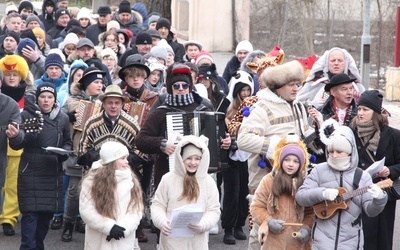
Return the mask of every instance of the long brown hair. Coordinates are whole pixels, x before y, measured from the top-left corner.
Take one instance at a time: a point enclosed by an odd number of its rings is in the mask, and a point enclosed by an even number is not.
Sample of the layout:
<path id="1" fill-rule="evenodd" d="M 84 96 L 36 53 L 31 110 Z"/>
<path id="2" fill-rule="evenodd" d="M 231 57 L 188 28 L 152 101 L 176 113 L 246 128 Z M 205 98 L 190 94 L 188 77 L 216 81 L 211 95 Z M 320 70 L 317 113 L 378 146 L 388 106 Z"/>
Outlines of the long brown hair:
<path id="1" fill-rule="evenodd" d="M 234 97 L 232 103 L 229 107 L 226 114 L 226 118 L 230 121 L 231 121 L 238 110 L 240 105 L 242 102 L 243 101 L 241 97 L 240 96 L 240 90 L 237 95 L 237 96 Z"/>
<path id="2" fill-rule="evenodd" d="M 186 172 L 186 173 L 183 180 L 183 191 L 181 195 L 178 199 L 178 201 L 182 200 L 186 198 L 189 203 L 194 202 L 192 203 L 196 203 L 200 193 L 200 189 L 196 178 L 196 173 L 192 173 Z"/>
<path id="3" fill-rule="evenodd" d="M 95 204 L 95 208 L 101 215 L 112 219 L 116 219 L 116 204 L 118 203 L 116 199 L 115 192 L 117 185 L 117 181 L 115 176 L 115 172 L 114 161 L 99 168 L 90 170 L 90 171 L 87 177 L 91 176 L 93 179 L 93 184 L 90 191 Z M 139 182 L 133 172 L 131 174 L 132 176 L 133 186 L 131 190 L 131 197 L 130 201 L 128 205 L 127 211 L 134 212 L 141 214 L 143 211 L 143 199 L 141 187 Z"/>
<path id="4" fill-rule="evenodd" d="M 372 122 L 374 127 L 376 131 L 381 130 L 382 127 L 385 126 L 389 125 L 389 123 L 387 115 L 383 114 L 380 114 L 374 111 L 372 117 Z M 355 131 L 357 130 L 357 126 L 356 121 L 358 118 L 356 115 L 352 120 L 350 126 L 354 132 Z"/>

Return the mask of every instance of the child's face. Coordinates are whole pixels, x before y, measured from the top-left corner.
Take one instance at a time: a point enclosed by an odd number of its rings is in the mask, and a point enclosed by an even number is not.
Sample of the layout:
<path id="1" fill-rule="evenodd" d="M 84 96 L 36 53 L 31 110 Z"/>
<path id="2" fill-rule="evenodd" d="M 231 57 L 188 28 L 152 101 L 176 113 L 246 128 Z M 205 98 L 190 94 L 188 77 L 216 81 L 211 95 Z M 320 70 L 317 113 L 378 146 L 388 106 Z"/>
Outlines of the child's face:
<path id="1" fill-rule="evenodd" d="M 239 95 L 241 99 L 242 100 L 251 95 L 251 90 L 250 86 L 246 86 L 244 87 L 243 87 L 239 93 Z"/>
<path id="2" fill-rule="evenodd" d="M 160 78 L 160 76 L 161 72 L 159 70 L 155 70 L 151 72 L 149 78 L 148 78 L 150 83 L 153 85 L 155 85 L 159 82 Z"/>
<path id="3" fill-rule="evenodd" d="M 199 156 L 193 155 L 184 160 L 184 164 L 186 171 L 190 172 L 191 173 L 195 173 L 197 171 L 199 164 L 201 160 L 201 157 Z"/>
<path id="4" fill-rule="evenodd" d="M 114 166 L 116 170 L 125 170 L 128 168 L 129 168 L 129 164 L 127 158 L 129 156 L 125 156 L 121 158 L 120 158 L 116 160 L 115 159 Z"/>
<path id="5" fill-rule="evenodd" d="M 292 155 L 287 155 L 289 156 L 285 157 L 282 163 L 282 169 L 290 176 L 296 173 L 298 170 L 300 166 L 300 162 L 298 158 L 296 156 Z"/>
<path id="6" fill-rule="evenodd" d="M 345 152 L 336 150 L 331 150 L 333 151 L 329 151 L 329 157 L 336 158 L 342 158 L 347 157 L 350 155 Z"/>
<path id="7" fill-rule="evenodd" d="M 137 75 L 138 76 L 128 75 L 125 78 L 126 83 L 131 87 L 134 89 L 138 89 L 141 88 L 144 83 L 145 79 L 145 77 Z"/>

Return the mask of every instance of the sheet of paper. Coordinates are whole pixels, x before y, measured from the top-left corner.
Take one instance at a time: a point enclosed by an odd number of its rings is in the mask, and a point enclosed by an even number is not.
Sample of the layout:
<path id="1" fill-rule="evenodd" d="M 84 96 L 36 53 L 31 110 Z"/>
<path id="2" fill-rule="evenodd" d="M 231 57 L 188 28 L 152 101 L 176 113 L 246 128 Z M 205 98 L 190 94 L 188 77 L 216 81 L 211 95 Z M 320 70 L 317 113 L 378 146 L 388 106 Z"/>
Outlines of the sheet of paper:
<path id="1" fill-rule="evenodd" d="M 194 204 L 190 204 L 173 210 L 171 216 L 171 224 L 170 224 L 172 229 L 171 234 L 168 236 L 174 238 L 180 237 L 183 238 L 187 238 L 194 237 L 195 232 L 188 228 L 188 224 L 198 224 L 203 216 L 203 212 L 201 207 Z"/>
<path id="2" fill-rule="evenodd" d="M 66 150 L 61 148 L 55 147 L 48 146 L 50 147 L 48 147 L 44 147 L 42 148 L 46 150 L 47 151 L 48 151 L 59 154 L 64 155 L 65 155 L 75 152 L 72 150 Z"/>
<path id="3" fill-rule="evenodd" d="M 385 161 L 385 157 L 379 161 L 377 161 L 370 165 L 365 171 L 369 173 L 371 176 L 371 178 L 374 178 L 377 173 L 383 169 Z"/>

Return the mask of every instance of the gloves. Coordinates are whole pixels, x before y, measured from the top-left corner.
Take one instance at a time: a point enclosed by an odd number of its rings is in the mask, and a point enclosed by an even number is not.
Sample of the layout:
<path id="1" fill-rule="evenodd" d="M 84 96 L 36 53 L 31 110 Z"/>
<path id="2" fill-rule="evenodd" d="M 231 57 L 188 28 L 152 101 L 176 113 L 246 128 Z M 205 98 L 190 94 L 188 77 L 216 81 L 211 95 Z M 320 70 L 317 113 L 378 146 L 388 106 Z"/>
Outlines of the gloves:
<path id="1" fill-rule="evenodd" d="M 373 184 L 368 188 L 367 192 L 368 191 L 374 199 L 383 199 L 385 196 L 385 194 L 381 188 L 375 184 Z"/>
<path id="2" fill-rule="evenodd" d="M 170 222 L 169 220 L 165 220 L 163 224 L 162 225 L 161 231 L 164 235 L 168 236 L 171 233 L 172 229 L 170 226 Z"/>
<path id="3" fill-rule="evenodd" d="M 310 229 L 307 227 L 301 227 L 296 236 L 296 239 L 302 243 L 306 243 L 308 240 L 310 236 Z"/>
<path id="4" fill-rule="evenodd" d="M 111 241 L 109 240 L 114 239 L 119 240 L 121 238 L 125 238 L 124 233 L 124 232 L 126 229 L 122 227 L 115 224 L 110 231 L 109 237 L 108 235 L 106 239 L 107 241 Z"/>
<path id="5" fill-rule="evenodd" d="M 324 199 L 327 200 L 331 201 L 336 200 L 334 199 L 338 196 L 339 192 L 337 189 L 330 188 L 326 188 L 323 192 L 322 194 Z"/>
<path id="6" fill-rule="evenodd" d="M 277 234 L 279 233 L 284 229 L 282 224 L 286 221 L 280 220 L 278 220 L 270 218 L 268 220 L 268 225 L 269 229 L 272 233 Z"/>
<path id="7" fill-rule="evenodd" d="M 205 226 L 201 223 L 195 225 L 193 224 L 188 224 L 188 228 L 195 232 L 196 233 L 201 233 L 205 232 Z"/>

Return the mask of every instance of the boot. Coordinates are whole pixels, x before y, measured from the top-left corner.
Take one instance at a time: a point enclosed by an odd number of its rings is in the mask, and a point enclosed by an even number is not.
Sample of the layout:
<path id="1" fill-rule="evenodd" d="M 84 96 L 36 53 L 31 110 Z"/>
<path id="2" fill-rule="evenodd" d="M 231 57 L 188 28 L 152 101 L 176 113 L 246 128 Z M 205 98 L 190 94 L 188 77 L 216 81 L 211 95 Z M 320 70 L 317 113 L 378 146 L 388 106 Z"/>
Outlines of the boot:
<path id="1" fill-rule="evenodd" d="M 83 233 L 84 235 L 85 231 L 85 222 L 80 218 L 82 217 L 78 217 L 76 220 L 75 232 L 76 231 L 80 232 L 78 233 Z"/>
<path id="2" fill-rule="evenodd" d="M 225 232 L 223 240 L 224 243 L 230 245 L 235 245 L 236 243 L 235 237 L 233 235 L 233 229 L 231 228 L 229 229 L 225 229 Z"/>
<path id="3" fill-rule="evenodd" d="M 2 224 L 3 228 L 3 234 L 6 236 L 11 236 L 15 235 L 15 231 L 11 224 L 7 223 L 3 223 L 5 224 Z"/>
<path id="4" fill-rule="evenodd" d="M 235 227 L 234 232 L 234 237 L 239 240 L 247 240 L 247 236 L 246 235 L 243 231 L 242 227 Z"/>
<path id="5" fill-rule="evenodd" d="M 63 215 L 59 215 L 61 216 L 54 216 L 51 222 L 50 228 L 53 230 L 61 229 L 63 224 Z"/>
<path id="6" fill-rule="evenodd" d="M 67 223 L 64 223 L 63 232 L 61 238 L 62 241 L 64 242 L 68 242 L 72 241 L 72 236 L 73 232 L 74 224 L 69 222 L 65 222 Z"/>

